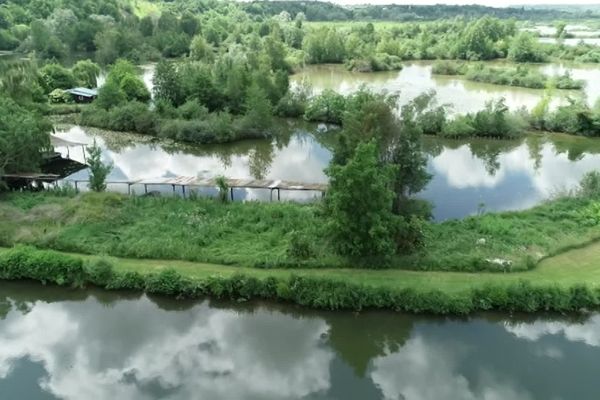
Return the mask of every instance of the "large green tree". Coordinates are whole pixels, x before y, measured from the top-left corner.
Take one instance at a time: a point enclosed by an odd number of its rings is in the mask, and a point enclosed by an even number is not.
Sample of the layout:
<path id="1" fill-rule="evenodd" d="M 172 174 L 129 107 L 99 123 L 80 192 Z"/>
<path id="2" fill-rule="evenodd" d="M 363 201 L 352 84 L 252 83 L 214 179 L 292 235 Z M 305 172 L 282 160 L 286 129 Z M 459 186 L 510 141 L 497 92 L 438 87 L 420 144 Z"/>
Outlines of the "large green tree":
<path id="1" fill-rule="evenodd" d="M 38 114 L 21 106 L 4 94 L 0 92 L 0 174 L 6 173 L 30 172 L 39 170 L 42 159 L 43 152 L 50 148 L 49 133 L 51 126 L 45 119 Z"/>
<path id="2" fill-rule="evenodd" d="M 326 199 L 326 209 L 329 216 L 329 230 L 334 246 L 340 254 L 358 259 L 377 259 L 392 256 L 396 250 L 395 240 L 401 219 L 392 212 L 394 195 L 393 186 L 395 167 L 388 164 L 382 164 L 379 158 L 376 141 L 359 143 L 354 153 L 345 165 L 332 165 L 325 171 L 330 179 L 329 187 Z"/>

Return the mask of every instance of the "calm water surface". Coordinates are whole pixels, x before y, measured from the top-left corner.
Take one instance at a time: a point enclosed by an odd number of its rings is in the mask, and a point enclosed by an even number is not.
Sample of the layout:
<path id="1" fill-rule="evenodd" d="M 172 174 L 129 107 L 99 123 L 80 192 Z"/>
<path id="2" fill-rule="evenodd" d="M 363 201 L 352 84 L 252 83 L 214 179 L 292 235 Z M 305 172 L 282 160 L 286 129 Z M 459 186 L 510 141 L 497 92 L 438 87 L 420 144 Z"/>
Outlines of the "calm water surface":
<path id="1" fill-rule="evenodd" d="M 24 283 L 14 284 L 0 283 L 0 399 L 93 399 L 97 400 L 198 399 L 307 399 L 466 400 L 597 399 L 600 387 L 596 372 L 600 369 L 600 315 L 593 315 L 577 320 L 548 316 L 526 317 L 504 317 L 487 315 L 465 319 L 421 317 L 379 312 L 367 312 L 359 314 L 308 311 L 284 306 L 175 301 L 143 296 L 69 290 Z"/>
<path id="2" fill-rule="evenodd" d="M 543 95 L 543 90 L 488 84 L 469 81 L 459 76 L 432 75 L 432 62 L 428 61 L 405 62 L 402 71 L 393 71 L 369 73 L 349 72 L 341 65 L 318 65 L 308 66 L 290 78 L 292 85 L 308 83 L 316 93 L 329 89 L 345 94 L 352 93 L 364 85 L 373 90 L 400 94 L 399 105 L 405 104 L 423 92 L 434 90 L 437 94 L 438 103 L 450 105 L 453 112 L 460 113 L 475 112 L 481 110 L 488 101 L 504 97 L 508 106 L 514 110 L 524 107 L 531 109 L 540 101 Z M 600 80 L 600 66 L 596 65 L 557 63 L 553 64 L 530 65 L 533 68 L 537 68 L 547 75 L 555 75 L 569 71 L 575 79 L 584 80 L 585 86 L 584 91 L 557 91 L 555 105 L 565 102 L 567 96 L 579 96 L 583 93 L 587 96 L 589 104 L 593 104 L 600 96 L 598 87 Z M 505 62 L 489 62 L 485 65 L 496 66 L 506 65 Z"/>
<path id="3" fill-rule="evenodd" d="M 463 217 L 484 210 L 511 210 L 528 208 L 560 192 L 574 188 L 585 173 L 600 168 L 600 140 L 555 135 L 544 137 L 530 137 L 515 141 L 500 141 L 475 139 L 468 141 L 442 140 L 427 136 L 424 141 L 424 150 L 428 156 L 428 169 L 432 176 L 431 182 L 419 196 L 434 203 L 434 217 L 438 220 Z M 56 134 L 67 139 L 89 143 L 95 138 L 103 148 L 105 160 L 115 164 L 109 180 L 119 181 L 179 176 L 192 176 L 211 177 L 222 175 L 232 178 L 278 179 L 314 183 L 328 182 L 323 170 L 331 158 L 329 147 L 336 131 L 318 134 L 306 127 L 290 127 L 290 133 L 275 141 L 261 140 L 214 146 L 185 146 L 155 142 L 140 136 L 106 132 L 80 127 L 65 128 Z M 239 200 L 269 200 L 269 190 L 236 190 L 235 197 Z M 316 193 L 282 192 L 282 199 L 309 200 L 320 195 Z M 83 161 L 81 149 L 71 149 L 71 158 Z M 85 179 L 88 171 L 81 171 L 70 178 Z M 166 192 L 173 190 L 169 187 L 151 187 Z M 136 185 L 133 189 L 138 193 L 143 192 L 143 187 Z M 126 187 L 119 185 L 111 189 L 124 191 Z M 58 148 L 64 155 L 67 149 Z"/>

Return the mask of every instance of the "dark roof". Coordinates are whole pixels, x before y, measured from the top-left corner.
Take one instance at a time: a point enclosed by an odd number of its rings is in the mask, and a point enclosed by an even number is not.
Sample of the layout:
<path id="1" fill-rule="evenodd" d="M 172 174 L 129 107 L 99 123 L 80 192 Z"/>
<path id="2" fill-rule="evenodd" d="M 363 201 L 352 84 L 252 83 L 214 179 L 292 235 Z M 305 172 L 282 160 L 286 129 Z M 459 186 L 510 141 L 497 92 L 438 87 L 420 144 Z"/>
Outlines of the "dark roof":
<path id="1" fill-rule="evenodd" d="M 98 95 L 98 91 L 95 89 L 91 89 L 79 87 L 77 88 L 76 88 L 65 90 L 69 93 L 77 96 L 90 97 L 95 97 Z"/>

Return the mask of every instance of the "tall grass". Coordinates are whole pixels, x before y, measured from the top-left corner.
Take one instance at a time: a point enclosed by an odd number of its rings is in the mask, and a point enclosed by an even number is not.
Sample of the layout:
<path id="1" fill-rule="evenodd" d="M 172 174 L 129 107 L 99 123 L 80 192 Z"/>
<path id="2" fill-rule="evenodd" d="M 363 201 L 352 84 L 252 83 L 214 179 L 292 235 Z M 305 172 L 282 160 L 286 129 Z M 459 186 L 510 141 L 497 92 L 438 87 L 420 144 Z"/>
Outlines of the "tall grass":
<path id="1" fill-rule="evenodd" d="M 0 245 L 9 246 L 19 243 L 66 251 L 137 258 L 185 260 L 261 268 L 289 268 L 356 267 L 352 261 L 335 255 L 332 244 L 324 229 L 326 221 L 319 204 L 303 205 L 288 203 L 232 203 L 225 205 L 213 199 L 199 198 L 195 199 L 130 197 L 112 193 L 88 193 L 70 197 L 48 193 L 15 193 L 5 195 L 5 200 L 0 203 Z M 411 255 L 394 257 L 391 268 L 455 271 L 487 271 L 502 272 L 506 269 L 493 260 L 501 259 L 508 262 L 512 271 L 530 269 L 541 258 L 599 238 L 598 226 L 600 219 L 593 217 L 598 199 L 578 196 L 560 198 L 525 211 L 484 214 L 459 220 L 425 224 L 424 248 Z M 383 265 L 366 265 L 377 269 Z"/>

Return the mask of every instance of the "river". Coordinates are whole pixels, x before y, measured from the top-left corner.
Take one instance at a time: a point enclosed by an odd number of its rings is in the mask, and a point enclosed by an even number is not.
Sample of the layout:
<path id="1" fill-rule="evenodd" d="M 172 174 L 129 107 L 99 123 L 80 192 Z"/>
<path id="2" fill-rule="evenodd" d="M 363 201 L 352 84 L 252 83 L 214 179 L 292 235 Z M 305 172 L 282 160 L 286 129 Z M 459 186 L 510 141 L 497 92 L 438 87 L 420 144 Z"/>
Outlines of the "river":
<path id="1" fill-rule="evenodd" d="M 554 316 L 511 317 L 488 314 L 463 319 L 416 316 L 382 312 L 317 312 L 284 305 L 179 301 L 136 294 L 73 290 L 23 283 L 0 283 L 0 399 L 49 399 L 139 400 L 154 399 L 232 399 L 257 400 L 280 399 L 349 400 L 356 399 L 415 400 L 459 399 L 464 400 L 596 399 L 600 389 L 597 372 L 600 367 L 600 315 L 595 314 L 577 319 Z"/>

